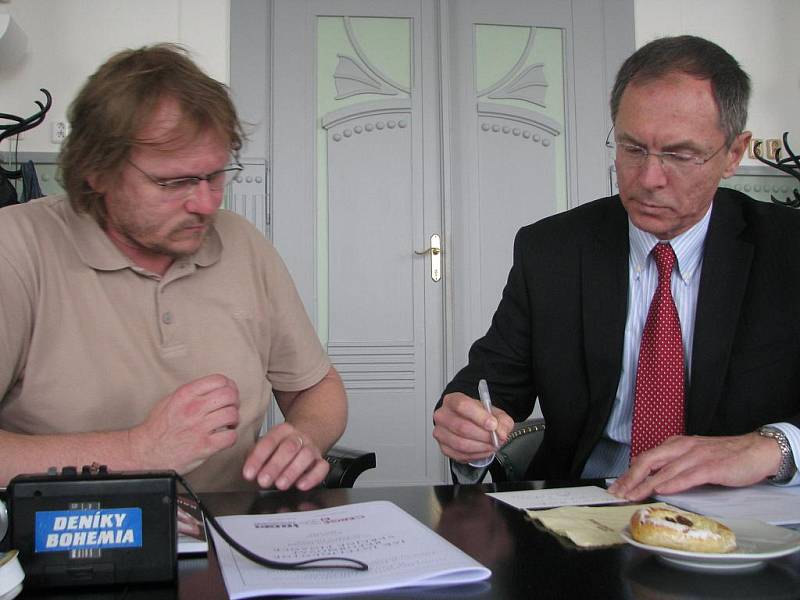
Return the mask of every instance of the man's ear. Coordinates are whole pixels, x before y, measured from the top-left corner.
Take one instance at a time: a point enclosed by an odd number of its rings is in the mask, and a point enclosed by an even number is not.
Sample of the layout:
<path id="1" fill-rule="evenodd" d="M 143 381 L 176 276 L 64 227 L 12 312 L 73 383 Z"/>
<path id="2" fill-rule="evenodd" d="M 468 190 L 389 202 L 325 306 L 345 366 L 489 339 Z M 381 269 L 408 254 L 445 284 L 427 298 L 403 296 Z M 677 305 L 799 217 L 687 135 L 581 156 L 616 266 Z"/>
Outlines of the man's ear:
<path id="1" fill-rule="evenodd" d="M 90 188 L 99 194 L 103 193 L 100 187 L 100 178 L 95 172 L 90 175 L 86 175 L 86 183 L 88 183 Z"/>
<path id="2" fill-rule="evenodd" d="M 749 131 L 745 131 L 737 136 L 726 152 L 726 165 L 722 177 L 729 178 L 735 174 L 739 164 L 743 157 L 744 153 L 749 146 L 753 134 Z"/>
<path id="3" fill-rule="evenodd" d="M 103 178 L 96 173 L 91 173 L 85 178 L 90 188 L 95 192 L 99 194 L 104 194 Z"/>

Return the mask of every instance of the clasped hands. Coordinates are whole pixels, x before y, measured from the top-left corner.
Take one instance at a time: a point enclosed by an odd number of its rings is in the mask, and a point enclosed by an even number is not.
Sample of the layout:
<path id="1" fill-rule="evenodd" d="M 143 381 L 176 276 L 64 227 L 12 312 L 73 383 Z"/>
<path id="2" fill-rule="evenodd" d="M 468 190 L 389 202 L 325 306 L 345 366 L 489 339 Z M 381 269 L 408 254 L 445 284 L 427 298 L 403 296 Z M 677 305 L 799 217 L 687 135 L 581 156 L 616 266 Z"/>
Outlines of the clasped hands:
<path id="1" fill-rule="evenodd" d="M 780 451 L 774 441 L 754 433 L 744 435 L 711 437 L 699 436 L 677 436 L 669 438 L 661 445 L 639 455 L 632 461 L 630 468 L 608 488 L 613 495 L 632 501 L 639 501 L 655 494 L 673 494 L 707 483 L 736 487 L 754 484 L 776 473 L 780 460 Z M 441 407 L 435 411 L 433 436 L 439 444 L 443 454 L 458 462 L 465 463 L 487 456 L 494 451 L 489 433 L 494 430 L 503 444 L 514 426 L 512 418 L 501 409 L 494 407 L 491 418 L 478 401 L 462 393 L 452 393 L 445 396 Z"/>
<path id="2" fill-rule="evenodd" d="M 132 451 L 144 468 L 169 468 L 183 474 L 195 469 L 211 456 L 234 445 L 237 439 L 236 427 L 239 423 L 239 391 L 234 381 L 220 374 L 214 374 L 197 379 L 181 386 L 174 392 L 157 403 L 142 423 L 128 432 Z M 246 481 L 255 481 L 263 488 L 274 486 L 282 490 L 295 486 L 304 491 L 322 482 L 330 467 L 313 441 L 287 421 L 272 428 L 257 441 L 244 462 L 241 474 Z"/>

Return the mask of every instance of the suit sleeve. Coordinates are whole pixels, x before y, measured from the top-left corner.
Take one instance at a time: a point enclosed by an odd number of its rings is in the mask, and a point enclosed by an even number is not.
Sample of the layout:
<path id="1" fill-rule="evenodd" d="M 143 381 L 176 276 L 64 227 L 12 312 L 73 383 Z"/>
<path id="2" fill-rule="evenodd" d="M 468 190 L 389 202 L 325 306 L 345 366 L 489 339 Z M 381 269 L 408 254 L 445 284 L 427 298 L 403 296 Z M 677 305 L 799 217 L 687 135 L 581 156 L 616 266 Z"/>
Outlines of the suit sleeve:
<path id="1" fill-rule="evenodd" d="M 475 342 L 470 349 L 468 363 L 447 386 L 443 395 L 454 392 L 461 392 L 477 399 L 477 383 L 481 378 L 485 378 L 491 391 L 493 403 L 508 413 L 517 422 L 528 417 L 533 409 L 537 393 L 531 358 L 532 328 L 530 293 L 534 285 L 527 247 L 527 228 L 518 231 L 514 242 L 513 263 L 501 300 L 486 334 Z"/>

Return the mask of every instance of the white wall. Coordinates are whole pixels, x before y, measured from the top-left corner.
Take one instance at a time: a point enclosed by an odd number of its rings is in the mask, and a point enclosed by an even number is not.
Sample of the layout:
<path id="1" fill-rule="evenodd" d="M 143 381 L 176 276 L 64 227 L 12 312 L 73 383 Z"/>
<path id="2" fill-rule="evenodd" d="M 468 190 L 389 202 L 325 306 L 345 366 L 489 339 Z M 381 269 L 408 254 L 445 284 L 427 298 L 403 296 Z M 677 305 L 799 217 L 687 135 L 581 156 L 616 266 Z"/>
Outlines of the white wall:
<path id="1" fill-rule="evenodd" d="M 797 56 L 797 35 L 800 24 L 800 0 L 635 0 L 635 31 L 637 48 L 658 36 L 688 34 L 698 35 L 714 41 L 734 56 L 751 77 L 752 89 L 748 126 L 756 138 L 781 138 L 784 131 L 789 131 L 789 143 L 796 152 L 800 152 L 800 60 Z M 742 164 L 760 164 L 755 160 L 746 158 Z"/>
<path id="2" fill-rule="evenodd" d="M 188 48 L 199 65 L 214 78 L 227 82 L 229 75 L 229 0 L 5 0 L 0 4 L 24 30 L 28 39 L 27 53 L 19 64 L 0 67 L 0 111 L 28 117 L 38 109 L 34 102 L 44 98 L 39 88 L 47 88 L 53 96 L 53 106 L 43 124 L 25 133 L 19 144 L 19 151 L 57 152 L 59 147 L 50 140 L 51 122 L 65 119 L 67 107 L 86 78 L 115 51 L 162 41 L 181 43 Z M 10 142 L 6 141 L 0 151 L 10 151 Z"/>
<path id="3" fill-rule="evenodd" d="M 29 48 L 24 60 L 13 68 L 0 68 L 0 111 L 29 116 L 36 108 L 33 101 L 41 98 L 40 87 L 47 87 L 54 95 L 54 105 L 45 123 L 27 133 L 20 143 L 20 150 L 55 152 L 59 147 L 50 141 L 50 123 L 64 119 L 67 106 L 86 77 L 115 50 L 160 41 L 176 41 L 189 47 L 198 63 L 213 77 L 226 82 L 229 78 L 229 0 L 0 0 L 0 9 L 6 9 L 27 34 Z M 688 33 L 704 36 L 718 43 L 736 57 L 752 78 L 753 87 L 749 127 L 759 138 L 779 138 L 785 130 L 795 135 L 796 147 L 800 150 L 800 61 L 796 57 L 796 33 L 800 18 L 800 0 L 635 0 L 636 44 L 641 45 L 658 36 Z M 759 164 L 746 158 L 744 164 Z M 9 150 L 8 142 L 0 150 Z"/>

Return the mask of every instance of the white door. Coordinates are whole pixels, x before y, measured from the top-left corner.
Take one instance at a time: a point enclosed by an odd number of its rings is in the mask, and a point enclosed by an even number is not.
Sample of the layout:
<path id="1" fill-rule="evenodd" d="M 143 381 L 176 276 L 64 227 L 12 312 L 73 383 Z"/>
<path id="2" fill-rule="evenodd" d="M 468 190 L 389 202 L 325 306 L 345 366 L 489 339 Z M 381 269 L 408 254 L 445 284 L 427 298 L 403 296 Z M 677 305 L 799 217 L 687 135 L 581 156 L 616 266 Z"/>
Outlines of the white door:
<path id="1" fill-rule="evenodd" d="M 431 414 L 445 377 L 443 343 L 443 281 L 431 276 L 432 254 L 415 255 L 429 247 L 431 235 L 442 233 L 440 164 L 432 158 L 440 155 L 439 78 L 437 63 L 423 57 L 435 57 L 436 35 L 433 2 L 369 1 L 365 2 L 277 1 L 273 13 L 272 146 L 273 240 L 289 266 L 331 358 L 346 384 L 350 406 L 348 426 L 341 444 L 376 451 L 379 468 L 364 474 L 359 483 L 427 483 L 443 481 L 443 461 L 431 436 Z"/>
<path id="2" fill-rule="evenodd" d="M 603 143 L 607 129 L 606 111 L 608 59 L 633 47 L 632 11 L 612 10 L 590 0 L 504 1 L 362 0 L 277 0 L 268 3 L 271 43 L 265 63 L 272 106 L 266 156 L 271 166 L 271 232 L 275 245 L 285 259 L 321 337 L 349 392 L 350 417 L 342 445 L 375 450 L 379 467 L 362 475 L 358 484 L 436 483 L 448 480 L 445 463 L 432 437 L 432 410 L 448 378 L 465 362 L 467 345 L 485 330 L 507 275 L 514 232 L 523 224 L 607 192 L 607 166 Z M 604 38 L 613 26 L 630 27 L 629 45 L 612 53 Z M 242 19 L 241 11 L 255 3 L 233 0 L 231 14 L 239 35 L 259 19 Z M 434 235 L 441 236 L 442 254 L 416 254 L 429 248 Z M 632 3 L 613 0 L 614 8 Z M 437 273 L 434 259 L 444 259 Z"/>
<path id="3" fill-rule="evenodd" d="M 633 19 L 631 2 L 576 0 L 497 1 L 455 0 L 444 4 L 451 93 L 451 219 L 449 223 L 450 279 L 454 292 L 454 338 L 455 370 L 463 364 L 470 343 L 485 332 L 496 308 L 511 265 L 513 240 L 517 229 L 546 216 L 608 194 L 609 160 L 603 144 L 610 126 L 607 100 L 619 62 L 633 49 Z"/>

